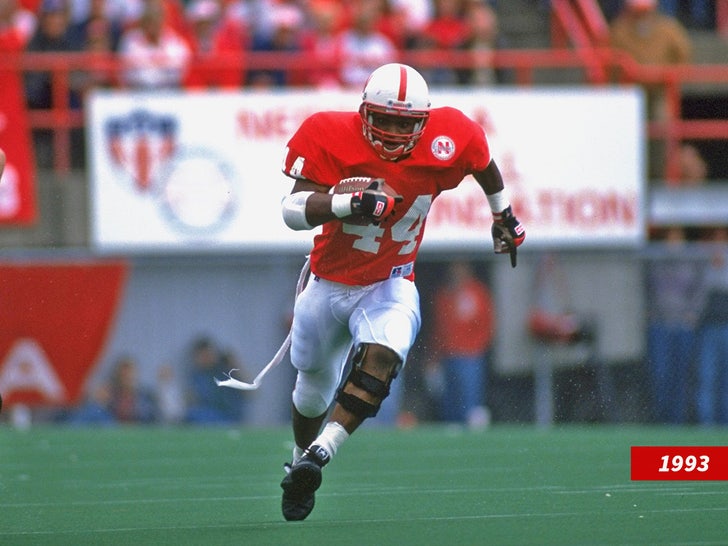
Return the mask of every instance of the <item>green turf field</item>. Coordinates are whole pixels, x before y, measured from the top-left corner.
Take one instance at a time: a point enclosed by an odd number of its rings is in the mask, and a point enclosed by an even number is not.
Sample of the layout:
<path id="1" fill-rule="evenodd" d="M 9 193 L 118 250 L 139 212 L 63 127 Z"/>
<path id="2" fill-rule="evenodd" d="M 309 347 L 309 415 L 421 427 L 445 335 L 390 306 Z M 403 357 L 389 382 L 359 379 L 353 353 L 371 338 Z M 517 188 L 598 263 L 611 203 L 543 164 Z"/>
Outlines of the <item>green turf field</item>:
<path id="1" fill-rule="evenodd" d="M 305 522 L 285 523 L 279 510 L 282 463 L 291 455 L 288 429 L 119 428 L 115 429 L 37 428 L 22 432 L 0 426 L 0 545 L 251 545 L 413 545 L 728 544 L 728 482 L 630 482 L 630 445 L 728 445 L 728 430 L 621 427 L 535 429 L 529 426 L 499 426 L 477 433 L 439 427 L 422 427 L 409 430 L 362 429 L 350 439 L 325 471 L 316 508 Z"/>

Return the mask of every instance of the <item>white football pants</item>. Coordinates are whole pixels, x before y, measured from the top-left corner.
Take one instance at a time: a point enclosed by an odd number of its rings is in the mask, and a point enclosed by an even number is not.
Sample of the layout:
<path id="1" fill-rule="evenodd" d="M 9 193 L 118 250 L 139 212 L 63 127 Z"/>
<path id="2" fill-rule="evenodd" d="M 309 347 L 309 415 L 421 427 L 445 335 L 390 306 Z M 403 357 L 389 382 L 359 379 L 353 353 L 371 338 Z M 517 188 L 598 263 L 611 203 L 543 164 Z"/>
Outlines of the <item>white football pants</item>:
<path id="1" fill-rule="evenodd" d="M 332 402 L 346 366 L 346 360 L 352 348 L 362 343 L 378 344 L 391 348 L 401 359 L 403 364 L 420 328 L 421 320 L 418 291 L 414 283 L 402 278 L 393 278 L 366 286 L 351 286 L 312 277 L 305 289 L 298 297 L 294 309 L 290 355 L 292 364 L 298 371 L 296 383 L 293 393 L 293 402 L 297 410 L 306 417 L 315 417 L 324 413 Z"/>

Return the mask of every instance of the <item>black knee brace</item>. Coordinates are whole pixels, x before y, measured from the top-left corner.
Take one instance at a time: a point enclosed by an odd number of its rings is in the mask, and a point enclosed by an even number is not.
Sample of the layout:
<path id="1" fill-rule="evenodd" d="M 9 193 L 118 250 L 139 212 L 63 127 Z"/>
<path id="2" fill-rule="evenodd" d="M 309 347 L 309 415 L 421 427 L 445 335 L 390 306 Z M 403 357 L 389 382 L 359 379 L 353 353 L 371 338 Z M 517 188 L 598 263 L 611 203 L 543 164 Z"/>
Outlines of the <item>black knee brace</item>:
<path id="1" fill-rule="evenodd" d="M 361 345 L 353 356 L 351 370 L 336 396 L 336 401 L 344 408 L 353 414 L 363 419 L 376 416 L 381 406 L 382 401 L 389 395 L 391 382 L 398 374 L 399 365 L 393 367 L 386 381 L 382 381 L 363 370 L 362 366 L 367 349 L 367 345 Z M 378 400 L 376 405 L 344 391 L 345 386 L 350 383 L 372 395 Z"/>

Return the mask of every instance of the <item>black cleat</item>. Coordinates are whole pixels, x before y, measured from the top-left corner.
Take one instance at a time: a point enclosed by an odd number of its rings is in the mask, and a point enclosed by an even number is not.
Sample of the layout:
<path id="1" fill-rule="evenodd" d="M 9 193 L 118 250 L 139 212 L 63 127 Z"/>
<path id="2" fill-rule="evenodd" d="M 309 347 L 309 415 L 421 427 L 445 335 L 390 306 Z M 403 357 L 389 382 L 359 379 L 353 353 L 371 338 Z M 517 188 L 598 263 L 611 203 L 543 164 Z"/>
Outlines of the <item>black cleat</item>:
<path id="1" fill-rule="evenodd" d="M 292 466 L 287 466 L 288 472 L 280 484 L 283 490 L 282 501 L 282 511 L 284 518 L 288 521 L 299 521 L 305 519 L 313 510 L 315 502 L 315 491 L 320 487 L 322 479 L 322 468 L 330 461 L 330 455 L 326 449 L 316 444 L 307 449 L 301 459 Z"/>

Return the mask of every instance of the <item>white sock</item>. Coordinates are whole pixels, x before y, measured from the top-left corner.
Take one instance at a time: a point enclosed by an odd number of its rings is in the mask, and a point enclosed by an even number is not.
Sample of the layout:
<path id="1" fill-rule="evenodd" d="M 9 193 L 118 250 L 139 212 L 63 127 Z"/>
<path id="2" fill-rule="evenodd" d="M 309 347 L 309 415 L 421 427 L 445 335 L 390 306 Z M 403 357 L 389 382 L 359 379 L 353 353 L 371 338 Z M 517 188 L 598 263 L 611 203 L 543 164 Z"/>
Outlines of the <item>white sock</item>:
<path id="1" fill-rule="evenodd" d="M 339 448 L 349 436 L 349 434 L 342 425 L 336 422 L 328 422 L 325 426 L 321 433 L 314 442 L 314 443 L 326 449 L 333 458 Z"/>
<path id="2" fill-rule="evenodd" d="M 293 449 L 292 458 L 292 465 L 297 463 L 299 459 L 303 456 L 304 450 L 296 445 Z"/>

